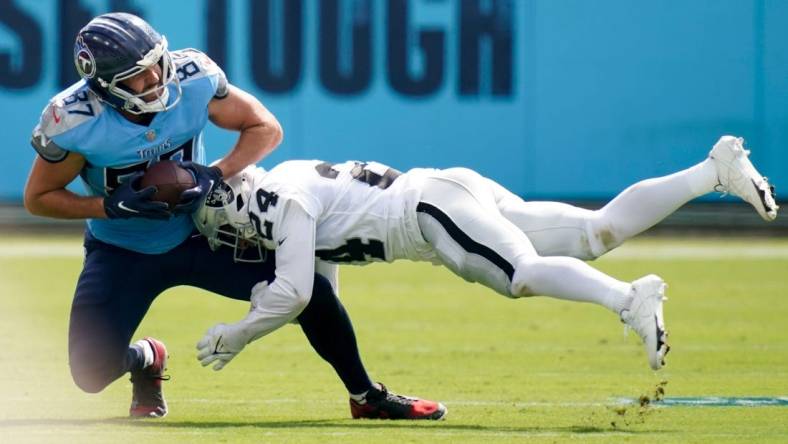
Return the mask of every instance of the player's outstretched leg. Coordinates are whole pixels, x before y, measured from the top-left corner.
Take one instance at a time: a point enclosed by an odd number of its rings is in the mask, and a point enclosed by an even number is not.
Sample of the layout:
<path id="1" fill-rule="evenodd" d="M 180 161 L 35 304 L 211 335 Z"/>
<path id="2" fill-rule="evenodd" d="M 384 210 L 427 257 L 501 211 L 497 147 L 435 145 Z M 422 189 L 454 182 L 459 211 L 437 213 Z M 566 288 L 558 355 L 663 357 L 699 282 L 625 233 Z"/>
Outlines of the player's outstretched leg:
<path id="1" fill-rule="evenodd" d="M 574 257 L 542 257 L 537 254 L 526 235 L 498 212 L 489 189 L 478 174 L 465 169 L 450 169 L 426 180 L 417 209 L 418 225 L 425 239 L 433 248 L 441 263 L 458 275 L 469 281 L 478 282 L 508 297 L 543 295 L 565 300 L 594 303 L 606 307 L 639 333 L 649 352 L 649 362 L 652 368 L 661 368 L 666 350 L 656 344 L 665 342 L 665 335 L 654 329 L 649 330 L 647 321 L 640 318 L 647 316 L 664 332 L 664 323 L 662 315 L 662 287 L 651 286 L 652 278 L 639 280 L 631 284 L 615 279 Z"/>
<path id="2" fill-rule="evenodd" d="M 566 300 L 597 303 L 616 313 L 625 324 L 636 331 L 642 340 L 646 349 L 650 367 L 656 371 L 665 365 L 665 356 L 669 350 L 663 312 L 664 293 L 666 285 L 662 279 L 654 275 L 648 275 L 629 284 L 618 281 L 591 267 L 578 259 L 566 257 L 535 257 L 519 261 L 514 274 L 511 285 L 513 296 L 526 296 L 530 294 L 544 295 Z"/>
<path id="3" fill-rule="evenodd" d="M 528 236 L 537 252 L 543 256 L 570 256 L 585 260 L 594 259 L 616 247 L 628 239 L 654 226 L 686 203 L 700 196 L 716 191 L 729 193 L 740 197 L 752 205 L 765 221 L 773 220 L 776 216 L 778 208 L 776 204 L 773 189 L 754 167 L 747 157 L 749 151 L 743 149 L 742 139 L 724 135 L 714 146 L 707 159 L 687 169 L 665 176 L 643 180 L 627 188 L 601 209 L 594 211 L 556 202 L 526 202 L 488 178 L 488 185 L 494 194 L 500 212 Z"/>
<path id="4" fill-rule="evenodd" d="M 447 409 L 442 403 L 420 399 L 408 396 L 398 395 L 390 392 L 382 383 L 378 383 L 362 397 L 355 398 L 351 397 L 350 402 L 351 414 L 354 419 L 364 418 L 373 419 L 416 419 L 439 420 L 444 419 L 447 413 Z"/>
<path id="5" fill-rule="evenodd" d="M 709 158 L 713 160 L 717 171 L 718 185 L 714 190 L 736 195 L 752 205 L 764 220 L 771 221 L 775 219 L 779 208 L 775 201 L 774 187 L 769 184 L 766 178 L 759 173 L 748 158 L 750 151 L 743 148 L 744 139 L 726 135 L 721 138 L 714 146 L 709 154 Z"/>
<path id="6" fill-rule="evenodd" d="M 164 417 L 168 412 L 168 408 L 162 392 L 162 381 L 170 378 L 164 375 L 168 356 L 166 348 L 162 342 L 150 337 L 146 337 L 134 345 L 141 347 L 145 356 L 145 365 L 142 369 L 131 372 L 131 381 L 133 385 L 133 396 L 129 412 L 131 417 Z"/>

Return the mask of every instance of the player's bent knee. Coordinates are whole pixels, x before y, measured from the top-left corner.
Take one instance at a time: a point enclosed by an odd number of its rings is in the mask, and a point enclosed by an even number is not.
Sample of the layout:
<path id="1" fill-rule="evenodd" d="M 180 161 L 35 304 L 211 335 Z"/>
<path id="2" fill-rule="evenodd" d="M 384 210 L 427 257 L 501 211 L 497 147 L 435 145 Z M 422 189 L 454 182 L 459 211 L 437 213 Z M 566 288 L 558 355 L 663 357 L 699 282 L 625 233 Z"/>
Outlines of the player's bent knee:
<path id="1" fill-rule="evenodd" d="M 587 244 L 582 250 L 587 253 L 587 257 L 579 257 L 579 259 L 588 260 L 594 260 L 622 244 L 624 239 L 619 233 L 619 231 L 615 225 L 611 223 L 601 223 L 597 221 L 589 221 L 586 230 L 586 236 L 585 240 Z"/>
<path id="2" fill-rule="evenodd" d="M 533 270 L 529 270 L 533 262 L 529 260 L 519 262 L 517 267 L 514 272 L 511 283 L 509 297 L 514 298 L 529 297 L 539 295 L 533 288 Z"/>
<path id="3" fill-rule="evenodd" d="M 85 392 L 90 393 L 99 393 L 117 378 L 114 377 L 110 377 L 102 372 L 81 368 L 72 364 L 71 367 L 71 371 L 72 379 L 79 388 Z"/>
<path id="4" fill-rule="evenodd" d="M 100 347 L 91 342 L 90 346 L 71 347 L 69 354 L 69 365 L 73 381 L 82 390 L 89 393 L 98 393 L 129 370 L 125 362 L 126 356 L 125 352 L 128 347 L 119 350 L 114 348 Z"/>

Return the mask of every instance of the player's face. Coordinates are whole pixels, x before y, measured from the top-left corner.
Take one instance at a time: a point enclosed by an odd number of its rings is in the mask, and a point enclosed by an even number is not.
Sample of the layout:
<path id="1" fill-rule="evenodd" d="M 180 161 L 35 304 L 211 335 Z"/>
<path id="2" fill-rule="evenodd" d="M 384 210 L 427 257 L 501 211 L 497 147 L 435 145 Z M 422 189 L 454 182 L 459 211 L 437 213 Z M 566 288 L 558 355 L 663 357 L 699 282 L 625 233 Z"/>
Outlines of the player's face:
<path id="1" fill-rule="evenodd" d="M 147 91 L 151 91 L 147 94 L 142 96 L 143 101 L 150 102 L 157 100 L 163 90 L 156 90 L 162 83 L 162 71 L 160 65 L 157 63 L 147 69 L 121 82 L 123 86 L 135 95 Z"/>

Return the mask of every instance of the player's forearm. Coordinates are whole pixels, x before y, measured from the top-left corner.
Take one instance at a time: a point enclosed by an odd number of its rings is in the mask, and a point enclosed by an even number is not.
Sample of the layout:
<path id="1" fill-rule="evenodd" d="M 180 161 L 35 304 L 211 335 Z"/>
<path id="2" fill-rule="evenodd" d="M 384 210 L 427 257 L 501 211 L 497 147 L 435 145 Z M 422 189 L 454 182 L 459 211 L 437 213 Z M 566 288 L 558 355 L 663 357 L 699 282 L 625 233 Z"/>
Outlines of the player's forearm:
<path id="1" fill-rule="evenodd" d="M 103 206 L 103 198 L 99 197 L 88 197 L 78 195 L 65 189 L 59 189 L 35 195 L 25 195 L 24 205 L 27 210 L 34 215 L 53 218 L 68 219 L 106 218 L 106 214 Z"/>
<path id="2" fill-rule="evenodd" d="M 252 308 L 244 319 L 235 324 L 239 335 L 245 339 L 247 343 L 260 338 L 274 331 L 295 319 L 307 305 L 311 297 L 311 293 L 304 294 L 286 283 L 275 281 L 270 287 L 265 283 L 258 284 L 253 290 L 252 299 Z"/>
<path id="3" fill-rule="evenodd" d="M 224 177 L 229 177 L 237 173 L 247 166 L 256 163 L 268 155 L 281 143 L 283 135 L 283 131 L 277 120 L 271 116 L 271 118 L 250 127 L 241 130 L 238 141 L 229 154 L 219 161 L 217 165 L 222 171 Z"/>
<path id="4" fill-rule="evenodd" d="M 274 223 L 273 242 L 277 247 L 274 252 L 276 265 L 275 277 L 270 285 L 265 281 L 256 284 L 251 291 L 251 309 L 245 318 L 232 326 L 238 337 L 248 342 L 259 338 L 277 329 L 296 318 L 304 309 L 310 301 L 314 284 L 315 240 L 316 220 L 294 201 L 279 202 L 285 215 L 282 219 Z"/>

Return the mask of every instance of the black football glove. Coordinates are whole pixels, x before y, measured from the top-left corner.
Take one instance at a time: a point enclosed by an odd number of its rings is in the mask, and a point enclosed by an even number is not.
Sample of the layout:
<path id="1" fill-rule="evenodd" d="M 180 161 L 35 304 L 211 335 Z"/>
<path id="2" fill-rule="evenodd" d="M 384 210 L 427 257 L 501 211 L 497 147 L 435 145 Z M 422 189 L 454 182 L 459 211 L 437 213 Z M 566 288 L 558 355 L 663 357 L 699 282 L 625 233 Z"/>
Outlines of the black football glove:
<path id="1" fill-rule="evenodd" d="M 155 186 L 151 186 L 141 190 L 135 189 L 144 173 L 139 172 L 132 176 L 118 187 L 108 196 L 104 198 L 103 204 L 105 212 L 108 218 L 113 219 L 143 218 L 164 220 L 169 219 L 172 215 L 166 203 L 155 201 L 151 199 L 157 190 Z"/>
<path id="2" fill-rule="evenodd" d="M 179 204 L 174 207 L 173 212 L 180 214 L 190 214 L 197 210 L 213 187 L 222 180 L 223 176 L 221 169 L 217 166 L 207 166 L 192 162 L 186 161 L 180 165 L 191 172 L 195 178 L 196 186 L 182 192 Z"/>

